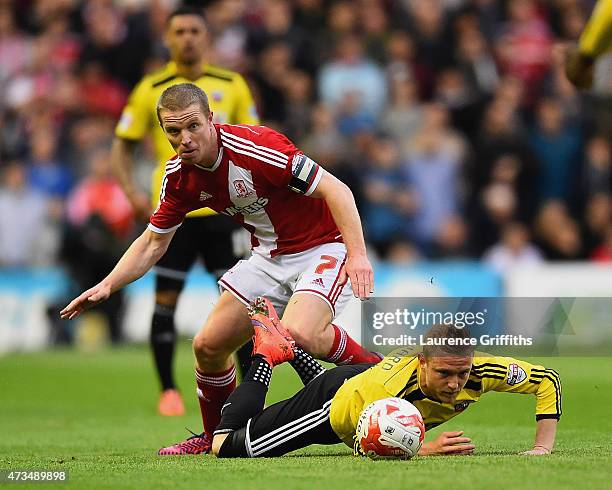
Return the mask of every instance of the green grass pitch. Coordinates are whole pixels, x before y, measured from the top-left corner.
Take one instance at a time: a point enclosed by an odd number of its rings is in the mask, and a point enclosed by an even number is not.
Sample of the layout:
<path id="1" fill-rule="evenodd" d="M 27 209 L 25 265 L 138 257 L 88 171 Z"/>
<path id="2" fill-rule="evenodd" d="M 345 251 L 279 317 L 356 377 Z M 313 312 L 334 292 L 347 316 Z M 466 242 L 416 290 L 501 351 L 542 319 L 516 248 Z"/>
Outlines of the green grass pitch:
<path id="1" fill-rule="evenodd" d="M 505 489 L 612 488 L 612 358 L 542 358 L 544 364 L 559 371 L 564 389 L 564 414 L 559 428 L 555 453 L 549 457 L 531 458 L 518 455 L 519 451 L 531 448 L 534 431 L 534 398 L 528 395 L 490 393 L 465 413 L 428 434 L 428 438 L 444 430 L 464 430 L 475 442 L 478 451 L 472 456 L 419 458 L 409 461 L 372 461 L 352 457 L 345 446 L 313 447 L 278 459 L 236 460 L 217 460 L 211 456 L 170 457 L 162 458 L 155 455 L 157 448 L 188 436 L 185 426 L 198 431 L 201 425 L 195 397 L 191 354 L 186 341 L 178 351 L 177 376 L 186 398 L 188 415 L 178 418 L 163 418 L 155 414 L 157 387 L 148 350 L 143 346 L 95 352 L 54 351 L 31 354 L 14 354 L 0 358 L 0 469 L 67 469 L 70 482 L 62 484 L 38 484 L 0 485 L 9 488 L 44 488 L 115 489 L 119 488 L 220 489 L 341 489 L 488 488 Z M 298 386 L 297 377 L 285 366 L 276 369 L 267 402 L 274 402 L 291 394 Z"/>

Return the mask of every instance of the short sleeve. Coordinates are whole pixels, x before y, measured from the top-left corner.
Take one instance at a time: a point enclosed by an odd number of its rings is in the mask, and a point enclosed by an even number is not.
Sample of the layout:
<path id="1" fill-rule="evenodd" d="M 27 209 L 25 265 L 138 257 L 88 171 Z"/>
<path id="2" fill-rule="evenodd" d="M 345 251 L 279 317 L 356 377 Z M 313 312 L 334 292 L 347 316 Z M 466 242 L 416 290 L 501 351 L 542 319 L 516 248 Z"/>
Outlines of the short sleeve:
<path id="1" fill-rule="evenodd" d="M 118 123 L 115 129 L 115 136 L 123 139 L 139 141 L 144 137 L 150 124 L 151 110 L 151 103 L 149 100 L 150 91 L 146 80 L 142 80 L 134 89 L 130 95 L 128 103 L 124 108 Z"/>
<path id="2" fill-rule="evenodd" d="M 273 130 L 266 128 L 266 132 L 252 151 L 256 151 L 257 168 L 264 178 L 275 187 L 288 188 L 294 192 L 309 195 L 315 190 L 324 172 L 322 168 L 315 162 L 302 153 L 287 137 Z"/>
<path id="3" fill-rule="evenodd" d="M 181 166 L 177 163 L 173 168 L 169 162 L 166 167 L 166 172 L 162 183 L 158 205 L 151 217 L 148 228 L 157 233 L 168 233 L 177 229 L 182 223 L 187 213 L 192 210 L 188 202 L 181 198 L 181 194 L 177 187 L 179 180 Z"/>

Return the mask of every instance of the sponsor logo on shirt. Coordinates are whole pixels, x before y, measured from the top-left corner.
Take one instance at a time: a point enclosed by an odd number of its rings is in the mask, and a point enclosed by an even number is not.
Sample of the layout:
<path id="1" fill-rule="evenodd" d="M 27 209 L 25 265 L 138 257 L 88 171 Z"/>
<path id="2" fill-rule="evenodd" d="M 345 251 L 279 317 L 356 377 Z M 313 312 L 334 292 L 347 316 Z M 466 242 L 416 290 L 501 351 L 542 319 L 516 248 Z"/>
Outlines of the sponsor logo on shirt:
<path id="1" fill-rule="evenodd" d="M 257 200 L 250 204 L 245 206 L 232 206 L 225 209 L 223 213 L 229 216 L 233 216 L 239 213 L 244 214 L 242 215 L 254 214 L 262 210 L 268 203 L 270 199 L 263 197 L 259 197 Z"/>
<path id="2" fill-rule="evenodd" d="M 508 370 L 507 380 L 507 384 L 512 386 L 520 383 L 526 379 L 527 377 L 525 370 L 518 365 L 513 363 L 509 365 Z"/>
<path id="3" fill-rule="evenodd" d="M 465 410 L 469 405 L 470 403 L 471 402 L 466 400 L 459 403 L 455 404 L 454 408 L 455 412 L 461 412 Z"/>
<path id="4" fill-rule="evenodd" d="M 204 191 L 201 191 L 199 198 L 200 201 L 202 201 L 206 200 L 213 197 L 212 196 L 212 195 Z"/>

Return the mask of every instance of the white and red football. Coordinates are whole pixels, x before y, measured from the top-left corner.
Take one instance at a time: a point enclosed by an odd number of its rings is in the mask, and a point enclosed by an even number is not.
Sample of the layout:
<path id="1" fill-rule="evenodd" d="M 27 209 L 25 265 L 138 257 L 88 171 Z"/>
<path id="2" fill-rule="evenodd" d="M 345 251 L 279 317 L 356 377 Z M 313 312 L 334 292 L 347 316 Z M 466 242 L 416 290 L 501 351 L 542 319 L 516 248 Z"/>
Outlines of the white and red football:
<path id="1" fill-rule="evenodd" d="M 423 419 L 417 408 L 409 402 L 401 398 L 385 398 L 374 402 L 367 406 L 362 412 L 359 419 L 356 432 L 357 438 L 364 454 L 373 459 L 387 458 L 410 459 L 417 454 L 423 442 L 425 431 Z"/>

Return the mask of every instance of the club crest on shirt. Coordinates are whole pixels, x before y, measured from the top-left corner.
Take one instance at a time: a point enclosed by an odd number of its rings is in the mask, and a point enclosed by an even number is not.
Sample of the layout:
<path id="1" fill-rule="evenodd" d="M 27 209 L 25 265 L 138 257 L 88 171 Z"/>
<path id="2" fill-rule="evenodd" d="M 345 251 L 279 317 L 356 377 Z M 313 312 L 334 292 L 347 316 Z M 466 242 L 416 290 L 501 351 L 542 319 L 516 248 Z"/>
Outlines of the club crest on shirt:
<path id="1" fill-rule="evenodd" d="M 236 191 L 238 197 L 243 198 L 247 197 L 253 194 L 253 191 L 248 188 L 245 182 L 241 179 L 238 179 L 233 181 L 233 185 Z"/>
<path id="2" fill-rule="evenodd" d="M 468 408 L 470 401 L 466 400 L 455 404 L 454 409 L 456 413 L 461 412 Z"/>
<path id="3" fill-rule="evenodd" d="M 517 364 L 509 364 L 507 378 L 507 384 L 512 386 L 520 383 L 526 379 L 527 377 L 525 370 Z"/>

